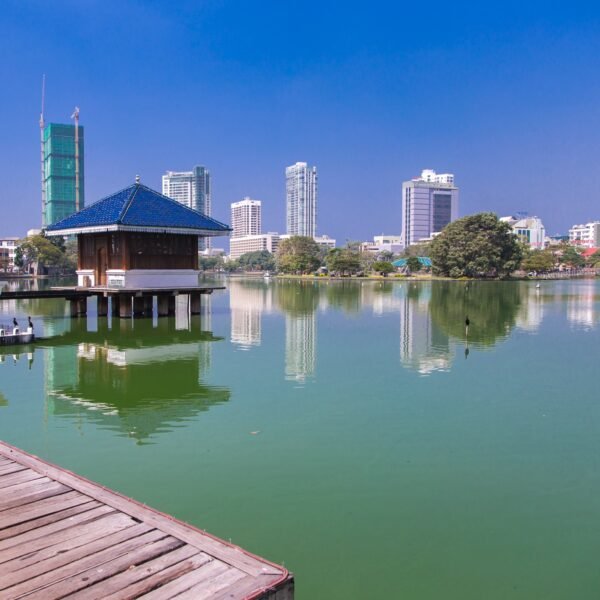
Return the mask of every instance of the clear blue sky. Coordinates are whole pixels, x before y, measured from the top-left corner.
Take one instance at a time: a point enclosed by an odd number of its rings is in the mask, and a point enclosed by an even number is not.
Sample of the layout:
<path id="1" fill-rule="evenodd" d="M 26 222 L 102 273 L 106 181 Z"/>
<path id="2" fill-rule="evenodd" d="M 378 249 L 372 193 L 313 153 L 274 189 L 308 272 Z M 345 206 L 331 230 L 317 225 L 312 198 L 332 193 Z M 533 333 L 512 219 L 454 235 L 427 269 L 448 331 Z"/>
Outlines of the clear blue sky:
<path id="1" fill-rule="evenodd" d="M 229 204 L 247 195 L 263 201 L 263 230 L 285 230 L 284 166 L 301 160 L 317 165 L 319 172 L 319 232 L 343 240 L 371 238 L 375 234 L 400 232 L 400 184 L 426 168 L 454 172 L 461 191 L 460 215 L 485 210 L 508 214 L 523 210 L 542 217 L 549 232 L 565 232 L 572 223 L 600 219 L 600 6 L 590 2 L 382 2 L 208 1 L 2 0 L 0 10 L 0 235 L 21 235 L 40 224 L 39 153 L 40 75 L 47 75 L 46 121 L 68 122 L 74 105 L 80 106 L 86 138 L 86 201 L 90 203 L 133 182 L 138 172 L 145 184 L 160 190 L 160 177 L 166 169 L 182 170 L 204 163 L 213 173 L 213 216 L 229 222 Z"/>

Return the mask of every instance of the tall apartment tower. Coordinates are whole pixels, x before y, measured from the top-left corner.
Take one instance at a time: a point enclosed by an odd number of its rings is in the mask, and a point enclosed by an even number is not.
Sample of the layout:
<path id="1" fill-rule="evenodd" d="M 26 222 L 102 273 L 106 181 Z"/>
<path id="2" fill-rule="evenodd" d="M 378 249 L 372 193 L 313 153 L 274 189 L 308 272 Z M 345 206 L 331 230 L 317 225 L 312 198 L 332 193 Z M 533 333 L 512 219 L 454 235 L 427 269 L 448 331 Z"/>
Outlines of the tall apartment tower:
<path id="1" fill-rule="evenodd" d="M 84 183 L 84 126 L 77 126 L 78 145 L 76 150 L 76 129 L 74 125 L 50 123 L 43 128 L 42 152 L 43 164 L 43 178 L 44 200 L 42 214 L 42 223 L 43 229 L 71 215 L 85 206 Z"/>
<path id="2" fill-rule="evenodd" d="M 300 162 L 286 168 L 286 190 L 287 212 L 287 234 L 312 237 L 316 236 L 317 196 L 317 167 L 309 167 L 305 162 Z"/>
<path id="3" fill-rule="evenodd" d="M 434 170 L 423 170 L 420 177 L 404 182 L 402 186 L 402 234 L 405 248 L 422 240 L 430 238 L 433 234 L 439 232 L 448 224 L 458 218 L 458 206 L 459 190 L 454 184 L 454 174 L 437 174 Z"/>
<path id="4" fill-rule="evenodd" d="M 162 191 L 163 195 L 167 196 L 207 216 L 211 216 L 211 179 L 209 170 L 203 166 L 196 166 L 190 171 L 179 172 L 173 171 L 168 171 L 162 177 Z M 209 238 L 199 239 L 199 249 L 203 250 L 209 247 Z"/>
<path id="5" fill-rule="evenodd" d="M 245 197 L 242 201 L 236 202 L 231 204 L 231 225 L 233 230 L 231 236 L 232 238 L 253 235 L 257 235 L 261 233 L 261 201 L 252 199 Z"/>

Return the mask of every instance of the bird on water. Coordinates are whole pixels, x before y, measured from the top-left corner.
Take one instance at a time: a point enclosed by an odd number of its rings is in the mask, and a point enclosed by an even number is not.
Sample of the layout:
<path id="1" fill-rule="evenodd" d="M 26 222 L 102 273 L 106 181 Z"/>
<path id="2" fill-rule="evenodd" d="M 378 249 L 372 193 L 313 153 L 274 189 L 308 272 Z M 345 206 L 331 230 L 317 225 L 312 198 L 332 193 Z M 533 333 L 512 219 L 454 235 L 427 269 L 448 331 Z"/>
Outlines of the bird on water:
<path id="1" fill-rule="evenodd" d="M 18 323 L 16 319 L 17 318 L 13 318 L 13 325 L 14 327 L 18 327 Z"/>
<path id="2" fill-rule="evenodd" d="M 33 331 L 33 323 L 30 316 L 28 316 L 28 327 L 32 329 Z"/>

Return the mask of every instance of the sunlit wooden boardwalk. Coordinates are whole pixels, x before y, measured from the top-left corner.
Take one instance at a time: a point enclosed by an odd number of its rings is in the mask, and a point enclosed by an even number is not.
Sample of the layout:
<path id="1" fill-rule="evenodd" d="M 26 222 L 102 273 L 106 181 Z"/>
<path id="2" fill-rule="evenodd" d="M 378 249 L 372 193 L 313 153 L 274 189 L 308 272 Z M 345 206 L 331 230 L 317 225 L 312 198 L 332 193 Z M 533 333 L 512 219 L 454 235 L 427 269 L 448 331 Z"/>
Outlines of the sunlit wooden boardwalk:
<path id="1" fill-rule="evenodd" d="M 0 598 L 4 600 L 20 598 L 47 600 L 61 598 L 92 600 L 96 598 L 199 599 L 248 598 L 278 600 L 291 600 L 293 596 L 293 578 L 284 568 L 259 558 L 159 512 L 41 460 L 0 441 Z"/>

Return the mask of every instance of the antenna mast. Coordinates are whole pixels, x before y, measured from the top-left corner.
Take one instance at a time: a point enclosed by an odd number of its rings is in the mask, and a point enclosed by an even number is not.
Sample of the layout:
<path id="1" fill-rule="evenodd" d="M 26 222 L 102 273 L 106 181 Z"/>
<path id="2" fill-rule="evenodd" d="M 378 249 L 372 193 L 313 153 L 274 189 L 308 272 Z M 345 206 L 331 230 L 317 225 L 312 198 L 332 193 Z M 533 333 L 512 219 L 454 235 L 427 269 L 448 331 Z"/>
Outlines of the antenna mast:
<path id="1" fill-rule="evenodd" d="M 45 122 L 44 118 L 45 98 L 45 74 L 43 74 L 42 81 L 41 110 L 39 123 L 40 129 L 40 136 L 41 182 L 42 208 L 42 227 L 46 227 L 46 197 L 45 180 L 44 157 L 44 134 Z"/>
<path id="2" fill-rule="evenodd" d="M 79 117 L 80 109 L 76 106 L 73 113 L 71 117 L 75 122 L 75 210 L 77 213 L 80 209 L 80 194 L 79 171 L 79 130 L 78 132 L 79 124 Z"/>

